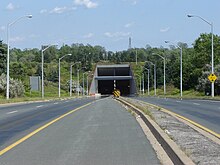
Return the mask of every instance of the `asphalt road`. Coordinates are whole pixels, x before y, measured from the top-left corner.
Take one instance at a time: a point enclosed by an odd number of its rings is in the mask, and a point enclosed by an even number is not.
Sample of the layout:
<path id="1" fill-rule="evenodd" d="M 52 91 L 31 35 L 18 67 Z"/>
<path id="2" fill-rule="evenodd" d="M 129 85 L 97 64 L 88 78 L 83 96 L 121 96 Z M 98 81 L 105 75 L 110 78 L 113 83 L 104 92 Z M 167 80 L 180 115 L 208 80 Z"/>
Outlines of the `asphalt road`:
<path id="1" fill-rule="evenodd" d="M 90 102 L 94 101 L 94 98 L 87 98 L 79 99 L 75 98 L 77 99 L 65 100 L 49 101 L 45 102 L 27 103 L 23 103 L 8 105 L 0 105 L 0 150 L 6 146 L 12 143 L 18 139 L 49 121 L 71 110 Z"/>
<path id="2" fill-rule="evenodd" d="M 191 99 L 193 100 L 185 99 L 181 100 L 177 99 L 166 98 L 148 97 L 132 97 L 135 99 L 141 100 L 147 102 L 160 106 L 169 110 L 185 117 L 192 120 L 209 129 L 219 134 L 220 134 L 220 101 L 205 100 Z"/>
<path id="3" fill-rule="evenodd" d="M 94 102 L 88 106 L 81 109 L 67 116 L 51 125 L 4 154 L 0 158 L 0 164 L 5 165 L 74 165 L 144 165 L 148 164 L 151 165 L 160 164 L 152 147 L 143 132 L 141 128 L 133 116 L 129 113 L 118 103 L 111 98 L 106 98 Z M 73 110 L 74 108 L 72 103 L 72 107 L 68 104 Z M 61 106 L 65 107 L 66 103 Z"/>

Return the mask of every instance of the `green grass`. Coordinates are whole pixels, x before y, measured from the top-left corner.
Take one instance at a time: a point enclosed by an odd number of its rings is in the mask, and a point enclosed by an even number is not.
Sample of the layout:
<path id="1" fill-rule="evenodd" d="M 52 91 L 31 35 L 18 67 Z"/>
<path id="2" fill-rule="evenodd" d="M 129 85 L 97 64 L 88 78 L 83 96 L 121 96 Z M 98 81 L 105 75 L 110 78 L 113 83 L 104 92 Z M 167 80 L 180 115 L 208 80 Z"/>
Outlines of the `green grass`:
<path id="1" fill-rule="evenodd" d="M 58 97 L 58 88 L 56 84 L 52 83 L 49 84 L 45 86 L 44 99 L 42 99 L 41 95 L 41 91 L 39 91 L 25 92 L 24 97 L 14 98 L 10 98 L 9 100 L 5 100 L 7 99 L 1 95 L 0 96 L 0 104 L 11 103 L 21 102 L 32 101 L 49 100 L 53 100 L 70 97 L 69 94 L 70 93 L 66 91 L 61 89 L 61 98 Z M 72 92 L 72 97 L 76 97 L 77 95 L 73 93 Z"/>
<path id="2" fill-rule="evenodd" d="M 203 93 L 205 92 L 200 92 L 193 90 L 183 90 L 183 94 L 182 98 L 189 99 L 211 99 L 220 100 L 220 96 L 215 96 L 213 99 L 211 96 L 207 96 Z M 172 86 L 167 86 L 166 91 L 166 97 L 171 98 L 180 98 L 180 90 L 176 88 L 175 88 Z M 158 88 L 156 92 L 158 97 L 164 97 L 164 91 L 163 87 L 159 87 L 161 88 Z M 154 89 L 151 89 L 150 92 L 150 96 L 154 96 Z M 146 89 L 144 96 L 148 96 L 147 91 Z M 144 95 L 142 94 L 141 94 L 142 96 Z"/>

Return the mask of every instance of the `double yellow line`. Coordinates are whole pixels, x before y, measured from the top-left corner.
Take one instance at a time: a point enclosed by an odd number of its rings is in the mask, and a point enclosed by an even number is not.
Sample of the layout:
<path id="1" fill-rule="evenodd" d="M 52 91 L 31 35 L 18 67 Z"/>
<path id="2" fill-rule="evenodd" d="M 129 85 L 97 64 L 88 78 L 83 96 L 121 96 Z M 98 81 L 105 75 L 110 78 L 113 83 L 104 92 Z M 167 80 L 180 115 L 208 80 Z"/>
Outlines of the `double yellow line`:
<path id="1" fill-rule="evenodd" d="M 37 129 L 29 134 L 20 139 L 12 144 L 8 146 L 2 150 L 0 152 L 0 156 L 4 154 L 13 148 L 25 141 L 33 136 L 44 129 L 48 127 L 54 123 L 71 114 L 91 104 L 92 103 L 87 103 L 89 104 L 86 104 L 73 110 L 72 110 L 69 112 L 53 120 Z"/>

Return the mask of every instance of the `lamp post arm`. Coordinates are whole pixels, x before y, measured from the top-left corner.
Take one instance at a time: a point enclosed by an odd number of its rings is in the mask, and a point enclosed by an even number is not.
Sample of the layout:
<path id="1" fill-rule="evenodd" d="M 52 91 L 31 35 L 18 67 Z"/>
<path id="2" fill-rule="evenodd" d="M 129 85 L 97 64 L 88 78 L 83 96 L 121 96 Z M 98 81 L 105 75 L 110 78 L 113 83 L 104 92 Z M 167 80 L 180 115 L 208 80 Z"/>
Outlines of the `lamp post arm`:
<path id="1" fill-rule="evenodd" d="M 191 17 L 196 17 L 202 20 L 211 26 L 212 26 L 212 23 L 211 23 L 202 17 L 197 15 L 191 15 Z"/>
<path id="2" fill-rule="evenodd" d="M 21 17 L 20 17 L 15 20 L 12 22 L 8 24 L 8 27 L 12 26 L 14 24 L 22 19 L 26 17 L 31 18 L 32 18 L 32 15 L 26 15 Z"/>
<path id="3" fill-rule="evenodd" d="M 164 60 L 166 58 L 158 54 L 152 53 L 152 55 L 156 55 L 163 59 Z"/>

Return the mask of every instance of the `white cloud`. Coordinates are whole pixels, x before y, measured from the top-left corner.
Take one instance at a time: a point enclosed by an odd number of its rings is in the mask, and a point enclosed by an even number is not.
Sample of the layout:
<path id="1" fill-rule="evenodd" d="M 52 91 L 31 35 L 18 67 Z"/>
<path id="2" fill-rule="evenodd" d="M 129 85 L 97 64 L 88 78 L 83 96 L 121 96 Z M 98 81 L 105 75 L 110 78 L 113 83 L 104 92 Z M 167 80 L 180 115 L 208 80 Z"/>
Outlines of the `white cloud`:
<path id="1" fill-rule="evenodd" d="M 170 27 L 165 27 L 167 28 L 162 28 L 161 27 L 160 32 L 164 33 L 169 31 L 170 29 Z"/>
<path id="2" fill-rule="evenodd" d="M 136 0 L 123 0 L 124 2 L 128 2 L 132 4 L 133 5 L 135 5 L 139 2 Z"/>
<path id="3" fill-rule="evenodd" d="M 90 0 L 74 0 L 74 2 L 76 5 L 85 6 L 87 8 L 95 8 L 99 5 L 97 4 L 99 3 L 93 2 Z"/>
<path id="4" fill-rule="evenodd" d="M 126 28 L 128 28 L 134 25 L 134 22 L 130 22 L 132 23 L 128 23 L 123 26 Z"/>
<path id="5" fill-rule="evenodd" d="M 1 31 L 5 31 L 6 29 L 6 27 L 5 26 L 1 26 L 0 29 Z"/>
<path id="6" fill-rule="evenodd" d="M 74 7 L 69 7 L 63 6 L 65 7 L 56 7 L 53 9 L 49 11 L 47 9 L 43 9 L 39 12 L 42 14 L 50 12 L 48 13 L 52 14 L 61 14 L 68 11 L 75 10 L 78 8 Z"/>
<path id="7" fill-rule="evenodd" d="M 46 9 L 42 9 L 40 12 L 41 14 L 46 13 L 47 13 L 47 10 Z"/>
<path id="8" fill-rule="evenodd" d="M 115 38 L 122 37 L 126 37 L 130 35 L 132 33 L 128 32 L 117 32 L 113 33 L 108 32 L 104 33 L 104 35 L 110 38 Z"/>
<path id="9" fill-rule="evenodd" d="M 93 33 L 89 33 L 85 35 L 84 34 L 83 38 L 87 38 L 88 39 L 93 37 L 95 35 Z"/>
<path id="10" fill-rule="evenodd" d="M 65 7 L 56 7 L 49 12 L 52 13 L 60 14 L 68 10 L 68 8 L 64 6 Z"/>
<path id="11" fill-rule="evenodd" d="M 12 11 L 16 9 L 16 7 L 11 3 L 9 3 L 6 7 L 7 10 Z"/>
<path id="12" fill-rule="evenodd" d="M 137 1 L 135 0 L 131 3 L 134 5 L 138 4 L 137 3 Z"/>
<path id="13" fill-rule="evenodd" d="M 24 39 L 26 38 L 22 37 L 16 36 L 18 37 L 10 38 L 10 42 L 20 42 L 24 41 Z"/>

